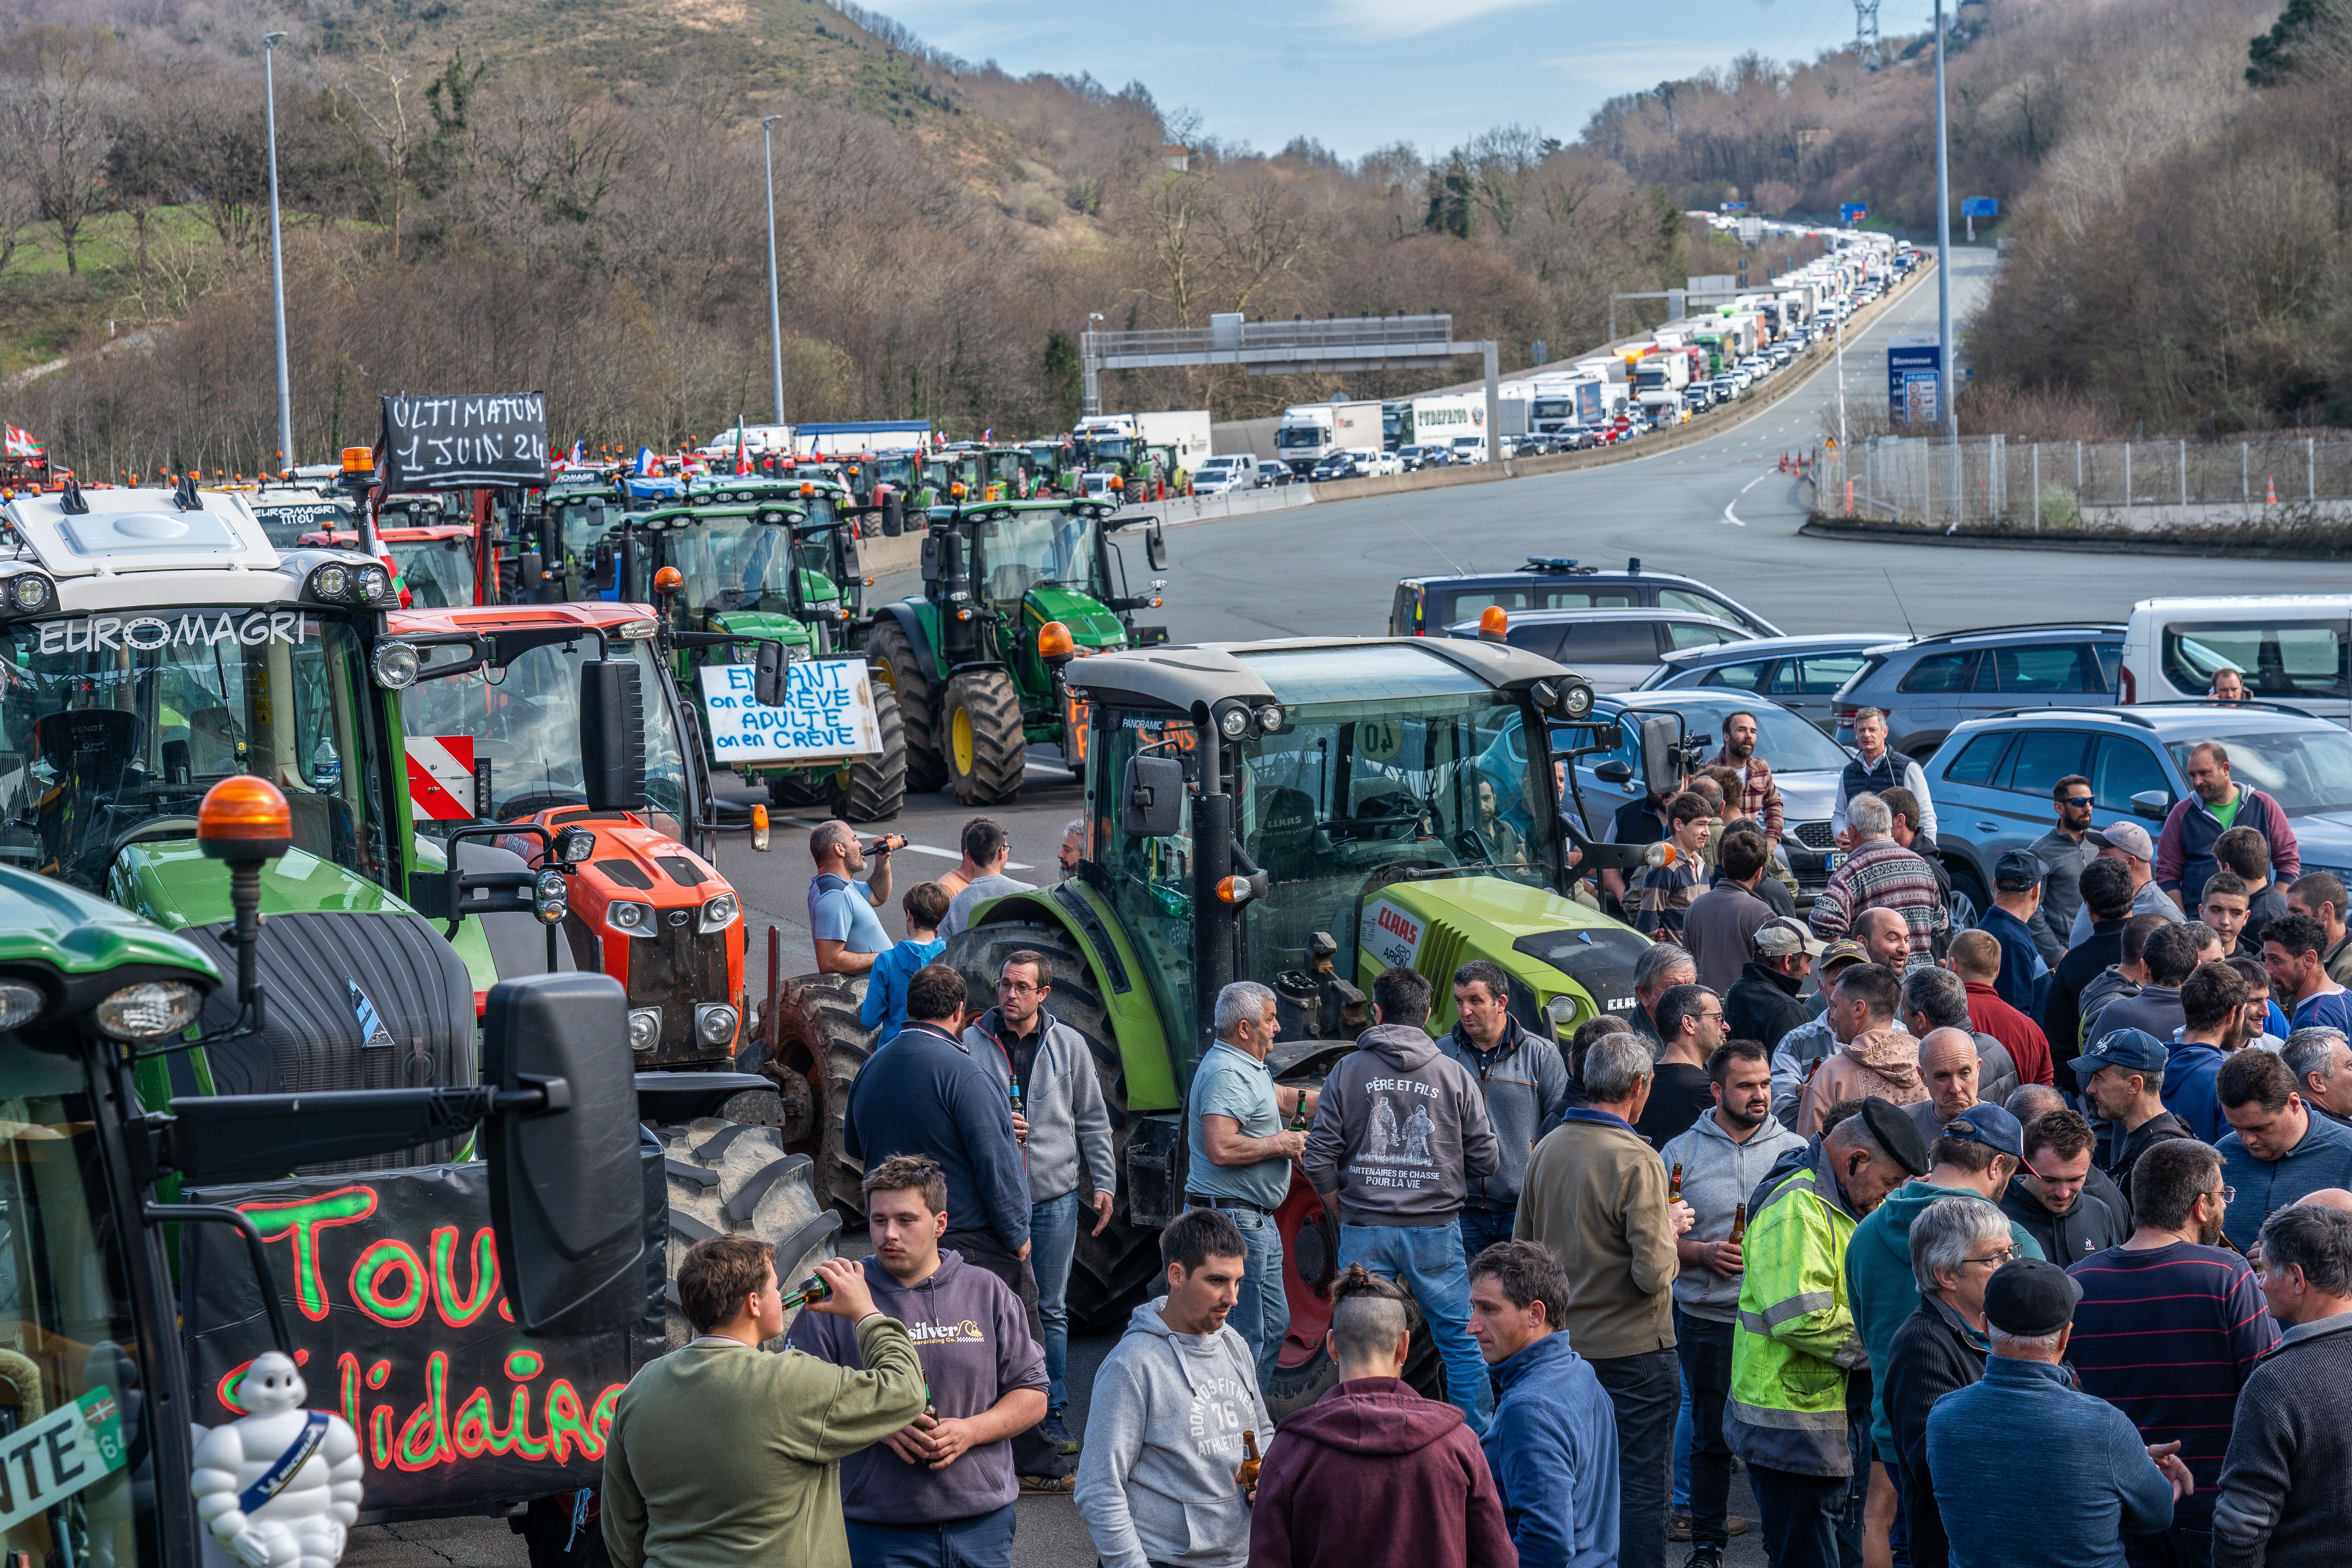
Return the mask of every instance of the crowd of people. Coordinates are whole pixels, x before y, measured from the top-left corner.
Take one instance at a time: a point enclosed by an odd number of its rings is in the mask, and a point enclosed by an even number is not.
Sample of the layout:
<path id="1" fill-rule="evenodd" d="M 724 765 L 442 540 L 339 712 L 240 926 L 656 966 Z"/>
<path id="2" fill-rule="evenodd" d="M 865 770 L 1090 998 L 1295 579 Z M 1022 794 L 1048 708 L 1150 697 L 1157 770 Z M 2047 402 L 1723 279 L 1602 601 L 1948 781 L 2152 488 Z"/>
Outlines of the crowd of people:
<path id="1" fill-rule="evenodd" d="M 1514 1014 L 1506 971 L 1475 960 L 1450 975 L 1451 1028 L 1429 978 L 1400 966 L 1373 978 L 1370 1025 L 1315 1089 L 1276 1080 L 1276 995 L 1251 981 L 1226 986 L 1185 1093 L 1182 1210 L 1159 1237 L 1159 1278 L 1092 1381 L 1082 1434 L 1067 1426 L 1067 1288 L 1081 1225 L 1101 1235 L 1113 1214 L 1112 1124 L 1085 1038 L 1053 1016 L 1053 963 L 1027 949 L 1003 955 L 988 1008 L 939 955 L 977 900 L 1015 890 L 1001 825 L 970 823 L 956 872 L 905 894 L 906 942 L 883 938 L 889 852 L 829 823 L 812 835 L 811 922 L 821 969 L 869 975 L 865 1015 L 884 1043 L 848 1096 L 842 1145 L 863 1167 L 872 1257 L 827 1263 L 781 1355 L 733 1355 L 783 1335 L 783 1283 L 760 1243 L 719 1237 L 689 1254 L 678 1294 L 698 1338 L 640 1373 L 618 1404 L 606 1464 L 603 1538 L 622 1567 L 714 1564 L 769 1550 L 854 1568 L 1009 1566 L 1019 1494 L 1067 1492 L 1108 1568 L 1358 1568 L 1370 1563 L 1660 1568 L 1681 1542 L 1690 1568 L 1718 1568 L 1733 1536 L 1755 1531 L 1773 1568 L 2333 1564 L 2352 1535 L 2352 1406 L 2328 1394 L 2327 1367 L 2352 1368 L 2352 951 L 2341 880 L 2300 868 L 2284 813 L 2203 745 L 2163 831 L 2093 826 L 2087 781 L 2058 780 L 2052 832 L 1998 861 L 1991 906 L 1955 930 L 1925 780 L 1867 712 L 1835 806 L 1842 862 L 1801 917 L 1775 858 L 1782 805 L 1748 721 L 1688 787 L 1619 822 L 1679 850 L 1621 893 L 1643 931 L 1631 1005 L 1556 1040 Z M 1275 1424 L 1267 1406 L 1293 1328 L 1277 1215 L 1301 1173 L 1332 1221 L 1326 1389 Z M 1405 1381 L 1415 1361 L 1442 1369 L 1442 1399 Z M 1735 1511 L 1743 1472 L 1757 1518 Z"/>

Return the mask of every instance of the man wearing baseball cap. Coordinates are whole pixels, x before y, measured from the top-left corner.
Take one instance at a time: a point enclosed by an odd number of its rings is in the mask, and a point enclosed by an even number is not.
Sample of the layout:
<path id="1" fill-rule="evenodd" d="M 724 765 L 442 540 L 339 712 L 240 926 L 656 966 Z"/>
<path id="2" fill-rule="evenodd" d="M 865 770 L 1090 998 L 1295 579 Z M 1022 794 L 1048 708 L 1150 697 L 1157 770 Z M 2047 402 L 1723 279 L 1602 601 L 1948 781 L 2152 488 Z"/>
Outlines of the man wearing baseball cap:
<path id="1" fill-rule="evenodd" d="M 1727 1037 L 1754 1039 L 1769 1048 L 1807 1022 L 1808 1016 L 1798 995 L 1825 946 L 1794 918 L 1776 917 L 1759 925 L 1750 941 L 1755 953 L 1723 994 Z"/>
<path id="2" fill-rule="evenodd" d="M 2161 1532 L 2172 1523 L 2174 1503 L 2194 1485 L 2173 1444 L 2147 1447 L 2128 1419 L 2110 1404 L 2074 1389 L 2063 1360 L 2081 1289 L 2064 1271 L 2044 1259 L 2018 1259 L 2000 1267 L 1986 1288 L 1984 1306 L 1990 1352 L 1981 1381 L 1943 1395 L 1927 1419 L 1927 1454 L 1939 1512 L 1950 1539 L 1952 1568 L 2006 1568 L 2020 1563 L 2065 1563 L 2071 1568 L 2125 1568 L 2124 1534 Z"/>
<path id="3" fill-rule="evenodd" d="M 1818 1066 L 1841 1048 L 1824 1011 L 1826 999 L 1839 974 L 1854 964 L 1870 962 L 1867 948 L 1858 939 L 1843 938 L 1819 948 L 1813 965 L 1816 991 L 1806 1005 L 1807 1021 L 1779 1037 L 1730 1035 L 1734 1037 L 1757 1037 L 1772 1047 L 1773 1113 L 1786 1124 L 1793 1127 L 1805 1084 Z"/>
<path id="4" fill-rule="evenodd" d="M 2001 855 L 1995 864 L 1993 908 L 1982 913 L 1977 927 L 2000 943 L 2000 965 L 1992 984 L 2000 999 L 2021 1013 L 2032 1014 L 2035 979 L 2049 967 L 2032 933 L 2032 921 L 2041 908 L 2042 881 L 2046 869 L 2038 858 L 2022 851 L 2011 850 Z"/>
<path id="5" fill-rule="evenodd" d="M 2170 1055 L 2168 1047 L 2146 1031 L 2123 1028 L 2102 1037 L 2091 1050 L 2069 1062 L 2089 1105 L 2109 1126 L 2108 1140 L 2099 1163 L 2128 1201 L 2133 1166 L 2148 1146 L 2166 1140 L 2196 1136 L 2182 1120 L 2164 1106 L 2161 1092 Z"/>
<path id="6" fill-rule="evenodd" d="M 2022 1130 L 2016 1118 L 1998 1105 L 1979 1102 L 1947 1121 L 1928 1148 L 1930 1168 L 1922 1179 L 1898 1189 L 1859 1224 L 1846 1254 L 1845 1269 L 1855 1322 L 1874 1368 L 1887 1365 L 1896 1331 L 1919 1304 L 1919 1292 L 1911 1256 L 1911 1225 L 1937 1199 L 1969 1195 L 1996 1205 L 2022 1159 Z M 1883 1388 L 1874 1384 L 1871 1405 L 1872 1436 L 1876 1458 L 1885 1467 L 1889 1481 L 1899 1481 L 1899 1457 L 1885 1411 Z M 2041 1258 L 2041 1248 L 2023 1227 L 2008 1219 L 2010 1244 L 2018 1257 Z"/>
<path id="7" fill-rule="evenodd" d="M 2126 820 L 2089 831 L 2084 841 L 2098 847 L 2099 858 L 2121 860 L 2131 877 L 2135 891 L 2130 913 L 2160 913 L 2169 923 L 2181 923 L 2185 918 L 2178 905 L 2155 880 L 2153 864 L 2156 846 L 2144 827 Z M 2094 921 L 2090 910 L 2079 907 L 2068 938 L 2070 950 L 2089 937 Z"/>

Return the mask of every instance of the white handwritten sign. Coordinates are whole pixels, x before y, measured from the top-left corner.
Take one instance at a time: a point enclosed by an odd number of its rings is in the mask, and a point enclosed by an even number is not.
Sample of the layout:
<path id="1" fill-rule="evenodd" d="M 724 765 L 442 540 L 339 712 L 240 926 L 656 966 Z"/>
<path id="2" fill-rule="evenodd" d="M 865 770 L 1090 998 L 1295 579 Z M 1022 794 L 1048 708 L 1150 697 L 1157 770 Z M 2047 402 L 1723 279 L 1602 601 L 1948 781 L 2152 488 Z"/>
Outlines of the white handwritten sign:
<path id="1" fill-rule="evenodd" d="M 549 482 L 550 467 L 544 394 L 466 395 L 437 396 L 385 395 L 381 399 L 386 492 L 513 485 L 543 486 Z"/>
<path id="2" fill-rule="evenodd" d="M 862 658 L 793 661 L 788 667 L 785 702 L 776 707 L 762 707 L 755 701 L 755 667 L 749 665 L 704 666 L 698 674 L 715 760 L 722 767 L 736 763 L 815 762 L 880 754 L 881 745 L 868 669 Z"/>

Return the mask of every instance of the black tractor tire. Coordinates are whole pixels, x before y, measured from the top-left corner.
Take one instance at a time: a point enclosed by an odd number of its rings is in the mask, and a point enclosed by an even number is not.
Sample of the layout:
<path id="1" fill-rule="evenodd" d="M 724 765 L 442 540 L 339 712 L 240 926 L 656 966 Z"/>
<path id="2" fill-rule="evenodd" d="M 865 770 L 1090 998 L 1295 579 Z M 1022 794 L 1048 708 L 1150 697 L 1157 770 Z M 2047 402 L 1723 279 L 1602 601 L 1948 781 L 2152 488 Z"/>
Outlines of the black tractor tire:
<path id="1" fill-rule="evenodd" d="M 695 1336 L 677 1300 L 676 1282 L 679 1267 L 694 1243 L 719 1235 L 740 1235 L 772 1243 L 778 1278 L 788 1291 L 813 1272 L 816 1264 L 831 1258 L 842 1221 L 815 1183 L 815 1165 L 808 1155 L 788 1152 L 775 1128 L 719 1118 L 701 1118 L 686 1124 L 654 1129 L 665 1148 L 670 1219 L 667 1254 L 668 1348 L 680 1349 Z"/>
<path id="2" fill-rule="evenodd" d="M 1114 1162 L 1123 1169 L 1129 1130 L 1122 1061 L 1101 993 L 1083 954 L 1061 927 L 1036 923 L 1005 921 L 970 929 L 950 939 L 940 960 L 962 973 L 976 1009 L 993 1005 L 997 978 L 1005 957 L 1024 948 L 1044 954 L 1050 971 L 1047 1009 L 1055 1019 L 1077 1032 L 1088 1044 L 1112 1127 Z M 1118 1199 L 1111 1220 L 1100 1237 L 1092 1236 L 1093 1217 L 1083 1186 L 1077 1244 L 1066 1302 L 1073 1329 L 1092 1331 L 1122 1323 L 1160 1268 L 1158 1230 L 1129 1223 L 1124 1184 L 1115 1173 L 1088 1172 L 1088 1180 L 1113 1180 Z"/>
<path id="3" fill-rule="evenodd" d="M 1320 1332 L 1313 1332 L 1305 1359 L 1287 1364 L 1279 1363 L 1263 1394 L 1269 1413 L 1278 1423 L 1315 1402 L 1339 1380 L 1338 1365 Z M 1318 1208 L 1305 1227 L 1312 1236 L 1286 1235 L 1284 1238 L 1286 1281 L 1296 1303 L 1297 1278 L 1309 1271 L 1318 1276 L 1333 1275 L 1339 1242 L 1336 1223 Z M 1411 1299 L 1410 1285 L 1405 1285 L 1411 1344 L 1403 1378 L 1429 1399 L 1445 1399 L 1444 1368 L 1418 1303 Z M 1299 1328 L 1295 1303 L 1291 1337 L 1309 1339 Z M 1328 1278 L 1313 1281 L 1328 1290 Z M 1309 1269 L 1301 1271 L 1300 1262 L 1307 1261 Z"/>
<path id="4" fill-rule="evenodd" d="M 935 673 L 927 651 L 918 649 L 904 628 L 887 616 L 877 621 L 865 646 L 869 663 L 893 692 L 902 721 L 905 761 L 905 788 L 922 794 L 933 793 L 948 783 L 948 765 L 942 749 L 943 716 L 939 706 Z"/>
<path id="5" fill-rule="evenodd" d="M 878 1046 L 878 1031 L 866 1028 L 859 1017 L 867 982 L 865 977 L 827 974 L 804 977 L 795 982 L 797 1004 L 821 1026 L 821 1048 L 811 1077 L 815 1103 L 816 1190 L 821 1199 L 856 1224 L 864 1223 L 863 1167 L 843 1149 L 843 1124 L 851 1084 Z"/>
<path id="6" fill-rule="evenodd" d="M 825 804 L 830 815 L 855 824 L 896 818 L 901 809 L 908 786 L 908 767 L 904 719 L 895 694 L 880 679 L 871 680 L 881 749 L 877 756 L 858 759 L 824 776 Z"/>
<path id="7" fill-rule="evenodd" d="M 825 807 L 830 815 L 833 775 L 806 770 L 795 770 L 769 775 L 767 781 L 773 804 L 779 807 L 793 809 Z"/>
<path id="8" fill-rule="evenodd" d="M 940 732 L 951 784 L 959 803 L 967 805 L 996 805 L 1015 800 L 1023 784 L 1026 760 L 1022 711 L 1017 692 L 1007 670 L 966 669 L 950 679 L 942 703 Z M 969 755 L 961 757 L 956 738 L 961 729 L 970 734 Z"/>

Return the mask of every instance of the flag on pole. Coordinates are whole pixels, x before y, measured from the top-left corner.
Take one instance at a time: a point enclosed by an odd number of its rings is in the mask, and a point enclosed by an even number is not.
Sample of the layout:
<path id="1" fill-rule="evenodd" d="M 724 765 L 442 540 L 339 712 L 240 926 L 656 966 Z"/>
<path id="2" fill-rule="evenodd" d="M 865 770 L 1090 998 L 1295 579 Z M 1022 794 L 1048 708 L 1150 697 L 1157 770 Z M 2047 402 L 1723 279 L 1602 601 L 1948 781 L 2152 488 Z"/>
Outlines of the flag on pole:
<path id="1" fill-rule="evenodd" d="M 583 465 L 586 461 L 586 454 L 583 441 L 576 440 L 570 452 L 570 462 L 574 465 Z"/>
<path id="2" fill-rule="evenodd" d="M 634 474 L 642 477 L 652 477 L 656 471 L 656 465 L 655 458 L 649 447 L 641 446 L 633 466 Z"/>
<path id="3" fill-rule="evenodd" d="M 744 428 L 741 418 L 739 414 L 738 438 L 733 472 L 738 476 L 749 475 L 753 471 L 748 457 Z"/>
<path id="4" fill-rule="evenodd" d="M 5 455 L 11 458 L 37 458 L 43 455 L 44 447 L 26 430 L 12 424 L 5 426 Z"/>

